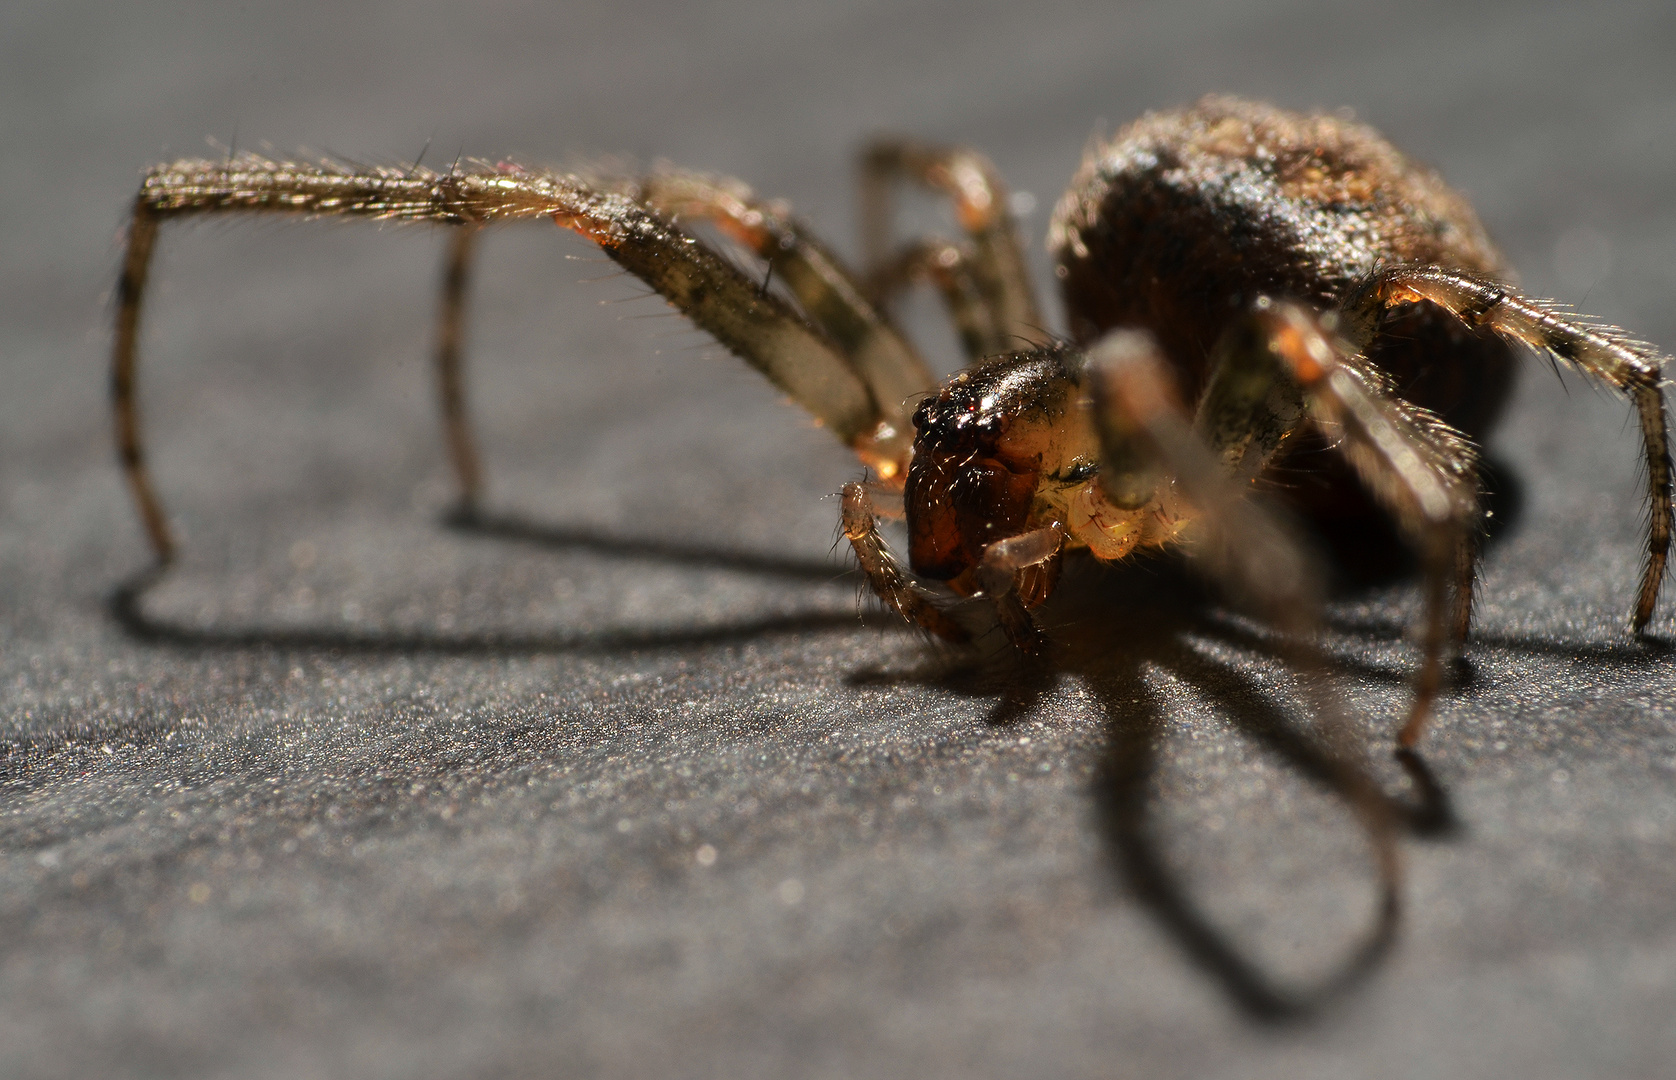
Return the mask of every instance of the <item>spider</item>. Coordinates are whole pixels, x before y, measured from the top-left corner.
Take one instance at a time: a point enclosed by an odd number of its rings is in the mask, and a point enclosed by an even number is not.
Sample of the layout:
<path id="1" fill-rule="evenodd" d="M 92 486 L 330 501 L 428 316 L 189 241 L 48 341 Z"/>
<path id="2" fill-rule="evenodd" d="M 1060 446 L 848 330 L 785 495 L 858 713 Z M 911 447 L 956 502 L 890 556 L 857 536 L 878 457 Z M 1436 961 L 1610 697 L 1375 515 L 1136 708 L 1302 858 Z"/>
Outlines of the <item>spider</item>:
<path id="1" fill-rule="evenodd" d="M 1466 200 L 1369 129 L 1340 116 L 1304 115 L 1222 96 L 1147 115 L 1089 153 L 1053 214 L 1048 239 L 1070 324 L 1068 339 L 1044 333 L 1003 182 L 977 152 L 888 138 L 866 150 L 861 169 L 867 272 L 855 272 L 779 204 L 758 199 L 739 181 L 668 169 L 643 178 L 589 178 L 479 163 L 440 171 L 277 162 L 247 155 L 220 162 L 184 160 L 149 170 L 134 202 L 119 290 L 112 379 L 118 451 L 159 567 L 176 549 L 142 453 L 134 384 L 139 315 L 158 228 L 165 219 L 239 211 L 435 222 L 453 227 L 443 282 L 437 361 L 449 454 L 469 511 L 483 486 L 460 375 L 463 304 L 481 226 L 542 217 L 585 237 L 762 374 L 846 443 L 877 478 L 842 488 L 842 528 L 873 591 L 894 611 L 936 637 L 963 643 L 975 634 L 949 597 L 984 597 L 1009 640 L 1028 654 L 1044 646 L 1033 612 L 1053 590 L 1069 552 L 1118 561 L 1143 548 L 1178 548 L 1209 576 L 1292 630 L 1310 631 L 1323 573 L 1292 520 L 1327 528 L 1377 507 L 1416 556 L 1423 582 L 1422 658 L 1400 744 L 1411 748 L 1421 736 L 1447 657 L 1469 631 L 1484 499 L 1477 450 L 1509 394 L 1518 343 L 1616 387 L 1635 407 L 1644 446 L 1650 525 L 1631 627 L 1641 634 L 1655 611 L 1670 544 L 1673 505 L 1660 354 L 1621 331 L 1520 295 Z M 966 368 L 941 385 L 890 316 L 893 298 L 917 281 L 940 292 L 966 354 Z M 900 184 L 914 183 L 950 199 L 963 236 L 892 247 L 893 196 Z M 703 223 L 767 264 L 761 281 L 691 231 Z M 894 555 L 879 531 L 880 515 L 906 517 L 908 566 Z"/>

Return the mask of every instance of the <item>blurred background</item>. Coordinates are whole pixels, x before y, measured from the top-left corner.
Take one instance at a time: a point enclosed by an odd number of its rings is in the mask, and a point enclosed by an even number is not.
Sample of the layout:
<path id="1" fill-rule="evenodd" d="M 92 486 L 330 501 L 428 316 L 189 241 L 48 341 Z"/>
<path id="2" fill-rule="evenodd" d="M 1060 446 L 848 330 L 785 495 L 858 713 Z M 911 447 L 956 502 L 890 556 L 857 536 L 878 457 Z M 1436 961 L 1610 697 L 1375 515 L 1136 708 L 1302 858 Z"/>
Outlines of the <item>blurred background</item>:
<path id="1" fill-rule="evenodd" d="M 1676 12 L 1667 4 L 765 4 L 22 4 L 0 20 L 0 736 L 0 1040 L 11 1075 L 808 1075 L 1651 1076 L 1676 1054 L 1676 668 L 1622 629 L 1640 559 L 1636 443 L 1622 403 L 1533 363 L 1496 447 L 1523 504 L 1489 556 L 1473 684 L 1444 703 L 1426 749 L 1456 824 L 1444 837 L 1405 837 L 1407 914 L 1391 951 L 1322 1004 L 1372 916 L 1365 841 L 1337 798 L 1252 721 L 1274 658 L 1194 627 L 1114 642 L 1115 669 L 1082 668 L 1030 689 L 928 663 L 910 636 L 855 620 L 857 586 L 833 551 L 836 489 L 857 472 L 845 451 L 582 242 L 533 226 L 490 235 L 470 324 L 471 390 L 496 508 L 531 526 L 520 539 L 451 533 L 436 522 L 451 497 L 426 367 L 441 239 L 427 229 L 241 220 L 164 230 L 142 342 L 142 404 L 162 490 L 187 545 L 179 570 L 143 601 L 151 639 L 117 625 L 106 600 L 148 558 L 108 448 L 106 350 L 125 210 L 146 165 L 238 150 L 442 166 L 459 156 L 542 164 L 680 165 L 735 175 L 793 206 L 843 253 L 857 253 L 852 154 L 870 134 L 900 132 L 983 148 L 1034 210 L 1022 222 L 1046 293 L 1045 221 L 1090 139 L 1150 110 L 1225 91 L 1300 109 L 1349 109 L 1468 194 L 1532 294 L 1558 298 L 1676 347 Z M 1414 598 L 1403 584 L 1340 599 L 1334 641 L 1382 783 L 1408 784 L 1383 749 L 1412 658 L 1400 638 Z M 953 340 L 923 297 L 908 312 L 937 364 L 953 364 Z M 1204 602 L 1150 571 L 1141 589 L 1166 611 Z M 1139 825 L 1113 791 L 1138 776 Z M 1676 601 L 1666 598 L 1653 629 L 1667 642 Z"/>

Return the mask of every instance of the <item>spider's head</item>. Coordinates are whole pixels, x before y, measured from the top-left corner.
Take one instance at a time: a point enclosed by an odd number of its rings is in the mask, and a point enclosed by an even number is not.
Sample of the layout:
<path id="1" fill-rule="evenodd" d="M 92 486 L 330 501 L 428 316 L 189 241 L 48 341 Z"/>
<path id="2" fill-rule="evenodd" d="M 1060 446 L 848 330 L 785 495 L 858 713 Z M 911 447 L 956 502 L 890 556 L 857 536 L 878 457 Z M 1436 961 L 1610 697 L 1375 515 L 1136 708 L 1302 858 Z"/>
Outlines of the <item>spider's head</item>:
<path id="1" fill-rule="evenodd" d="M 1016 354 L 989 361 L 984 367 L 957 375 L 936 396 L 926 399 L 913 416 L 916 434 L 905 490 L 910 565 L 925 578 L 948 581 L 958 592 L 974 591 L 971 575 L 988 545 L 1046 523 L 1035 520 L 1045 505 L 1039 494 L 1044 487 L 1057 488 L 1063 468 L 1083 450 L 1075 436 L 1088 428 L 1076 406 L 1081 391 L 1060 350 Z"/>

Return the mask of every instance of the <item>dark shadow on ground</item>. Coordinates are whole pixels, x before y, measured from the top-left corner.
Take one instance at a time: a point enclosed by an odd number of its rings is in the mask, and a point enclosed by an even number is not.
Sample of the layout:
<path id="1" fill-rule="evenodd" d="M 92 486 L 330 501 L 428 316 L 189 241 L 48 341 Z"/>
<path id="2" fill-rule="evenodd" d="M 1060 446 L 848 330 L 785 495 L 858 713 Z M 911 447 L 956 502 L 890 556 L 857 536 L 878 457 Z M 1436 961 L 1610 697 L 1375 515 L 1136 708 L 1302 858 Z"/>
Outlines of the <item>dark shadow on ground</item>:
<path id="1" fill-rule="evenodd" d="M 914 681 L 993 701 L 989 722 L 1006 725 L 1028 714 L 1067 677 L 1091 691 L 1105 718 L 1106 734 L 1090 795 L 1108 859 L 1129 890 L 1173 936 L 1189 958 L 1216 981 L 1243 1012 L 1262 1023 L 1305 1022 L 1374 972 L 1393 944 L 1399 924 L 1399 881 L 1394 874 L 1383 879 L 1379 904 L 1370 924 L 1332 971 L 1308 985 L 1291 984 L 1263 968 L 1238 941 L 1216 924 L 1187 883 L 1170 866 L 1152 824 L 1153 780 L 1169 718 L 1146 684 L 1146 669 L 1161 668 L 1205 695 L 1239 731 L 1287 767 L 1335 796 L 1363 821 L 1376 854 L 1393 858 L 1398 834 L 1439 838 L 1460 828 L 1447 794 L 1419 756 L 1408 752 L 1397 756 L 1409 788 L 1402 796 L 1379 791 L 1360 747 L 1351 745 L 1342 721 L 1309 716 L 1297 703 L 1283 703 L 1238 666 L 1211 659 L 1193 641 L 1211 640 L 1278 657 L 1274 645 L 1229 615 L 1171 560 L 1147 560 L 1120 567 L 1071 566 L 1062 593 L 1079 597 L 1073 605 L 1049 605 L 1051 646 L 1040 660 L 1026 661 L 1008 653 L 983 658 L 944 656 L 908 673 L 862 672 L 854 677 L 859 682 Z M 1340 671 L 1336 658 L 1324 661 L 1329 670 Z"/>
<path id="2" fill-rule="evenodd" d="M 1192 644 L 1195 638 L 1277 656 L 1269 636 L 1222 609 L 1172 560 L 1152 558 L 1113 568 L 1074 559 L 1062 594 L 1076 599 L 1048 609 L 1052 646 L 1042 660 L 1024 660 L 989 634 L 985 650 L 928 652 L 925 666 L 905 674 L 857 672 L 853 681 L 914 681 L 993 701 L 987 721 L 1004 726 L 1027 714 L 1066 677 L 1078 679 L 1095 695 L 1105 716 L 1106 737 L 1090 796 L 1108 857 L 1130 890 L 1174 936 L 1188 957 L 1217 981 L 1241 1010 L 1260 1021 L 1280 1023 L 1307 1019 L 1376 969 L 1396 938 L 1400 887 L 1393 871 L 1382 879 L 1382 898 L 1372 922 L 1332 972 L 1308 986 L 1289 985 L 1265 970 L 1213 921 L 1164 856 L 1151 824 L 1150 784 L 1167 718 L 1147 690 L 1143 673 L 1150 664 L 1167 670 L 1211 699 L 1242 733 L 1295 771 L 1339 798 L 1366 823 L 1375 852 L 1393 859 L 1397 833 L 1443 837 L 1458 827 L 1448 798 L 1419 757 L 1400 757 L 1411 790 L 1402 798 L 1377 791 L 1361 752 L 1304 710 L 1277 703 L 1264 688 L 1232 664 L 1211 660 Z M 163 574 L 155 568 L 130 577 L 111 596 L 115 621 L 138 640 L 177 648 L 499 656 L 511 653 L 603 653 L 710 645 L 898 622 L 891 617 L 819 612 L 742 620 L 706 627 L 543 634 L 348 631 L 332 628 L 205 628 L 180 625 L 149 616 L 142 601 Z M 823 582 L 843 575 L 830 565 L 542 525 L 511 517 L 477 517 L 450 524 L 488 537 L 629 558 Z M 1406 680 L 1407 672 L 1352 664 L 1354 676 Z M 1325 663 L 1339 673 L 1347 667 L 1336 656 Z"/>
<path id="3" fill-rule="evenodd" d="M 614 653 L 637 650 L 700 647 L 784 635 L 890 625 L 882 616 L 841 612 L 816 612 L 747 618 L 712 625 L 687 628 L 610 630 L 599 632 L 556 633 L 440 632 L 425 630 L 373 629 L 364 631 L 333 628 L 194 627 L 154 617 L 144 610 L 143 598 L 159 577 L 149 570 L 126 581 L 111 593 L 109 604 L 112 617 L 130 636 L 147 643 L 199 649 L 259 649 L 383 655 L 438 654 L 458 656 L 494 656 L 555 653 Z"/>
<path id="4" fill-rule="evenodd" d="M 632 537 L 588 527 L 550 525 L 512 513 L 457 509 L 444 516 L 444 523 L 451 529 L 463 533 L 564 551 L 583 551 L 604 556 L 655 561 L 671 565 L 742 572 L 758 576 L 786 578 L 811 582 L 827 582 L 854 574 L 851 569 L 835 561 L 788 558 L 761 553 L 751 553 L 659 538 Z"/>
<path id="5" fill-rule="evenodd" d="M 334 627 L 197 627 L 158 618 L 145 611 L 144 596 L 166 576 L 167 568 L 152 567 L 132 575 L 113 590 L 108 603 L 115 621 L 137 640 L 178 647 L 216 649 L 268 649 L 370 654 L 498 655 L 556 653 L 610 653 L 635 650 L 709 646 L 779 635 L 854 628 L 861 625 L 895 625 L 878 613 L 817 611 L 734 620 L 708 626 L 543 633 L 448 632 L 394 629 L 352 630 Z M 517 515 L 453 511 L 444 518 L 449 528 L 469 534 L 563 551 L 578 551 L 618 558 L 824 584 L 848 578 L 860 584 L 855 572 L 835 563 L 783 557 L 607 533 L 590 528 L 545 525 Z"/>

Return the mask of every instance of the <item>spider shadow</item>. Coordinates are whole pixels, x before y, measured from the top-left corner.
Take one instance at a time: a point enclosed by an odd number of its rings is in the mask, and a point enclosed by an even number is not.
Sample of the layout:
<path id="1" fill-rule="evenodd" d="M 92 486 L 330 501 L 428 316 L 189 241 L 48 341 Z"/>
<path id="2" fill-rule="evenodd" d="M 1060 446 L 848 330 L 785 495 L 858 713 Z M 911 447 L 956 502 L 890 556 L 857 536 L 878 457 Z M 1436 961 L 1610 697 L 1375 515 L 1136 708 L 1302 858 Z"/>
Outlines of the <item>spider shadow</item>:
<path id="1" fill-rule="evenodd" d="M 856 577 L 853 569 L 827 561 L 792 558 L 684 542 L 623 535 L 591 527 L 556 525 L 540 522 L 515 513 L 493 512 L 458 506 L 442 516 L 443 525 L 455 532 L 561 551 L 579 551 L 620 558 L 639 559 L 698 569 L 717 569 L 821 584 L 843 577 Z"/>
<path id="2" fill-rule="evenodd" d="M 335 654 L 493 656 L 516 654 L 579 653 L 597 654 L 719 645 L 785 635 L 855 628 L 859 625 L 894 625 L 880 613 L 818 611 L 738 619 L 705 626 L 548 633 L 448 632 L 381 628 L 362 631 L 329 626 L 267 627 L 191 626 L 147 612 L 144 597 L 166 577 L 168 567 L 146 567 L 121 581 L 108 596 L 108 609 L 115 622 L 137 641 L 196 649 L 264 649 Z M 816 585 L 854 577 L 854 572 L 821 560 L 800 559 L 615 534 L 591 528 L 547 525 L 521 516 L 455 510 L 444 516 L 444 525 L 458 532 L 500 541 L 670 565 L 781 578 Z"/>
<path id="3" fill-rule="evenodd" d="M 1055 639 L 1063 643 L 1045 662 L 1023 662 L 1010 650 L 945 656 L 907 677 L 967 696 L 995 698 L 987 722 L 1003 727 L 1036 709 L 1066 676 L 1082 680 L 1105 715 L 1105 740 L 1091 789 L 1094 817 L 1109 861 L 1135 895 L 1176 939 L 1190 959 L 1217 980 L 1245 1013 L 1265 1023 L 1301 1021 L 1375 971 L 1395 940 L 1398 912 L 1394 890 L 1385 896 L 1371 926 L 1337 966 L 1311 986 L 1288 986 L 1268 972 L 1215 923 L 1165 856 L 1151 823 L 1152 793 L 1167 717 L 1152 701 L 1144 676 L 1149 665 L 1165 669 L 1216 702 L 1240 731 L 1302 775 L 1348 802 L 1354 799 L 1344 762 L 1236 668 L 1207 658 L 1188 641 L 1193 636 L 1248 650 L 1269 648 L 1267 640 L 1219 610 L 1197 583 L 1168 559 L 1120 567 L 1085 566 L 1072 572 L 1077 605 L 1059 605 Z M 144 598 L 164 572 L 148 568 L 123 581 L 110 596 L 114 621 L 138 640 L 191 649 L 261 649 L 371 655 L 441 654 L 498 656 L 519 653 L 605 653 L 711 645 L 858 626 L 855 613 L 814 613 L 741 620 L 709 627 L 565 634 L 441 633 L 426 631 L 356 631 L 333 628 L 194 627 L 159 618 L 145 611 Z M 466 533 L 509 542 L 817 583 L 846 576 L 830 564 L 616 535 L 591 529 L 546 525 L 511 515 L 452 515 L 447 524 Z M 1447 796 L 1418 757 L 1400 759 L 1413 789 L 1410 800 L 1383 797 L 1392 819 L 1413 834 L 1443 836 L 1457 827 Z M 1367 664 L 1358 674 L 1396 682 L 1407 676 Z M 860 622 L 884 627 L 900 625 L 895 619 L 873 614 Z M 861 673 L 853 681 L 888 681 L 902 676 Z"/>
<path id="4" fill-rule="evenodd" d="M 1165 671 L 1212 703 L 1240 735 L 1351 810 L 1370 799 L 1393 833 L 1442 839 L 1461 828 L 1448 795 L 1422 759 L 1407 751 L 1395 755 L 1410 790 L 1400 797 L 1376 789 L 1364 763 L 1300 719 L 1298 707 L 1278 703 L 1257 678 L 1234 662 L 1213 659 L 1194 640 L 1281 657 L 1275 643 L 1251 632 L 1220 609 L 1196 580 L 1167 558 L 1121 566 L 1068 566 L 1064 592 L 1079 596 L 1072 610 L 1048 608 L 1053 645 L 1042 659 L 1026 662 L 1010 652 L 984 657 L 947 655 L 906 674 L 873 671 L 851 677 L 858 682 L 919 681 L 961 694 L 995 700 L 986 720 L 996 726 L 1012 725 L 1043 704 L 1064 679 L 1074 679 L 1091 694 L 1103 718 L 1103 739 L 1090 788 L 1093 816 L 1109 864 L 1129 891 L 1173 937 L 1191 961 L 1218 983 L 1242 1012 L 1263 1024 L 1306 1022 L 1376 971 L 1394 943 L 1400 920 L 1396 881 L 1380 892 L 1370 923 L 1329 971 L 1307 983 L 1284 979 L 1266 968 L 1214 919 L 1183 875 L 1173 869 L 1154 821 L 1159 799 L 1154 784 L 1171 721 L 1148 684 L 1148 669 Z"/>
<path id="5" fill-rule="evenodd" d="M 135 641 L 190 653 L 236 651 L 376 657 L 429 655 L 494 658 L 518 655 L 606 655 L 719 646 L 760 641 L 773 637 L 852 631 L 861 626 L 894 627 L 900 623 L 884 613 L 822 610 L 742 618 L 697 626 L 519 633 L 380 628 L 361 630 L 332 626 L 192 625 L 147 611 L 146 596 L 167 577 L 169 567 L 155 565 L 138 570 L 119 582 L 106 597 L 107 610 L 115 623 Z M 514 515 L 454 515 L 444 519 L 448 527 L 494 540 L 686 567 L 774 577 L 816 585 L 855 577 L 855 573 L 814 558 L 801 560 L 711 547 L 615 535 L 598 530 L 545 525 Z M 42 755 L 112 745 L 141 748 L 159 740 L 172 724 L 164 717 L 141 716 L 108 723 L 69 722 L 49 736 L 0 743 L 0 780 L 20 781 Z"/>

